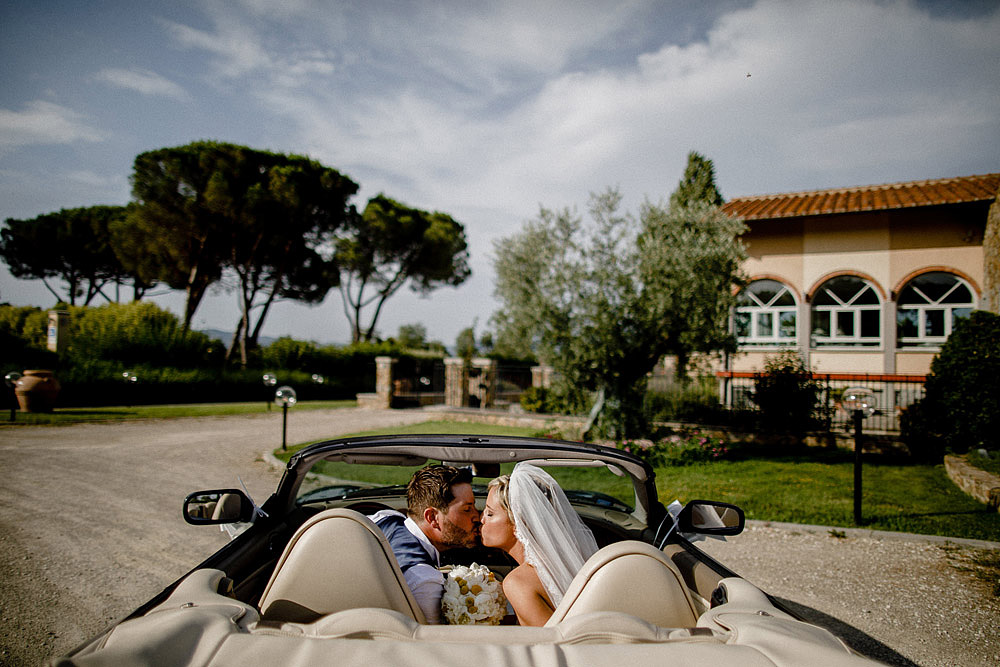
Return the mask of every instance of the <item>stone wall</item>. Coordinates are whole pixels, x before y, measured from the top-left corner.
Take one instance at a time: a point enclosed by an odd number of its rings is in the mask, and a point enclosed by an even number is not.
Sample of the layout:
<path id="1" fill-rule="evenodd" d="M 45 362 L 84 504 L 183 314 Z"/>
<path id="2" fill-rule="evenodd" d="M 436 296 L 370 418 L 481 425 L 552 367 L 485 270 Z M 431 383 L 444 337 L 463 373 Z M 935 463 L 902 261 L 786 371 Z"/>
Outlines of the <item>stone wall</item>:
<path id="1" fill-rule="evenodd" d="M 948 475 L 963 491 L 1000 512 L 1000 477 L 970 465 L 964 456 L 946 455 L 944 459 L 945 467 Z"/>
<path id="2" fill-rule="evenodd" d="M 586 420 L 580 417 L 561 416 L 469 408 L 438 408 L 434 410 L 439 413 L 445 418 L 456 421 L 534 428 L 540 431 L 555 430 L 559 431 L 565 439 L 579 440 Z"/>

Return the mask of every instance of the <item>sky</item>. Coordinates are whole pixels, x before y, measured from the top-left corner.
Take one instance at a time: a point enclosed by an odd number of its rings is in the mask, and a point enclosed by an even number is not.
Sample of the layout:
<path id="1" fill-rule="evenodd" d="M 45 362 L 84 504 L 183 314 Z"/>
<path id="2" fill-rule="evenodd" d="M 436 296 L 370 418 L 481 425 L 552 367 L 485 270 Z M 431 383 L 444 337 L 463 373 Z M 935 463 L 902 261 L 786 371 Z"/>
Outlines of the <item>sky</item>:
<path id="1" fill-rule="evenodd" d="M 712 159 L 724 198 L 1000 172 L 1000 2 L 809 0 L 703 1 L 667 0 L 421 1 L 249 0 L 7 1 L 0 8 L 0 219 L 25 219 L 64 208 L 128 203 L 133 159 L 145 151 L 208 139 L 309 156 L 359 182 L 358 209 L 379 192 L 417 208 L 447 212 L 465 226 L 473 275 L 460 287 L 443 287 L 422 298 L 404 288 L 387 303 L 377 327 L 382 336 L 395 335 L 402 324 L 423 324 L 430 338 L 452 346 L 459 331 L 474 324 L 479 335 L 499 306 L 493 295 L 493 241 L 514 234 L 543 207 L 585 212 L 590 193 L 617 186 L 634 212 L 644 200 L 664 201 L 677 186 L 691 150 Z M 321 305 L 278 304 L 266 319 L 264 335 L 345 344 L 351 335 L 337 289 Z M 194 316 L 194 328 L 232 330 L 239 316 L 235 295 L 214 289 Z M 0 302 L 51 308 L 57 299 L 39 282 L 16 279 L 0 264 Z M 169 292 L 153 299 L 175 313 L 183 313 L 183 294 Z"/>

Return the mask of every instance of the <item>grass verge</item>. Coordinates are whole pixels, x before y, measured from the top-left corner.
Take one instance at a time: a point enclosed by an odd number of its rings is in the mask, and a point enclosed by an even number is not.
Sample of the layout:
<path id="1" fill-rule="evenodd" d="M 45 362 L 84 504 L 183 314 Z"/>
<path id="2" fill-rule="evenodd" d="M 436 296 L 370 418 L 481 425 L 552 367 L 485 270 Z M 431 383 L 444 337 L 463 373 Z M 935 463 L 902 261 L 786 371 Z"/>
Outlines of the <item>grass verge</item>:
<path id="1" fill-rule="evenodd" d="M 69 425 L 90 422 L 122 421 L 140 419 L 169 419 L 189 417 L 246 415 L 253 414 L 266 414 L 269 410 L 264 402 L 245 402 L 243 403 L 226 403 L 113 407 L 75 408 L 57 409 L 50 413 L 28 413 L 17 411 L 13 423 L 9 419 L 9 410 L 0 412 L 0 426 L 51 425 Z M 297 403 L 291 410 L 293 411 L 353 407 L 357 405 L 356 400 L 342 400 L 338 401 L 305 401 Z M 272 406 L 271 411 L 280 412 L 280 408 Z"/>
<path id="2" fill-rule="evenodd" d="M 738 504 L 751 519 L 853 528 L 853 465 L 848 454 L 817 452 L 816 457 L 764 456 L 747 460 L 706 462 L 682 467 L 657 467 L 656 484 L 659 498 L 666 504 L 673 500 L 712 499 Z M 962 492 L 947 476 L 942 465 L 917 465 L 876 462 L 863 465 L 862 526 L 870 529 L 996 541 L 1000 535 L 1000 514 Z M 361 433 L 352 436 L 425 433 L 467 433 L 507 435 L 532 435 L 532 429 L 437 421 Z M 377 484 L 406 484 L 413 469 L 355 465 L 324 462 L 322 474 Z M 569 469 L 556 476 L 565 487 L 598 491 L 620 498 L 632 498 L 628 483 L 617 478 L 609 484 L 596 471 Z M 285 452 L 275 451 L 276 456 L 285 460 L 305 444 Z"/>

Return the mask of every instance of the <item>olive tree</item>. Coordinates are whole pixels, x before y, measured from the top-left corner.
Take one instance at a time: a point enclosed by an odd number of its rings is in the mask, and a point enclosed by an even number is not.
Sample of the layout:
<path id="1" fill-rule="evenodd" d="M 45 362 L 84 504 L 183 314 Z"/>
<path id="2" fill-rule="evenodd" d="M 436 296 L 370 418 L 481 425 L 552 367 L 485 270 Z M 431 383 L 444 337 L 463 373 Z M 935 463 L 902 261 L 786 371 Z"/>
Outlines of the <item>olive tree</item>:
<path id="1" fill-rule="evenodd" d="M 742 225 L 722 214 L 719 208 L 724 200 L 715 182 L 713 161 L 692 150 L 688 155 L 685 171 L 665 210 L 662 206 L 649 210 L 647 233 L 663 237 L 667 242 L 658 242 L 645 256 L 650 266 L 645 269 L 651 280 L 660 282 L 657 289 L 664 314 L 666 353 L 676 358 L 675 375 L 682 384 L 687 382 L 688 363 L 693 353 L 735 350 L 735 341 L 728 331 L 728 318 L 735 296 L 729 288 L 739 281 L 739 266 L 746 256 L 738 237 L 745 229 Z M 692 274 L 664 270 L 664 263 L 695 268 Z M 657 255 L 657 246 L 668 250 L 663 256 Z M 671 317 L 679 308 L 683 310 L 683 317 Z M 692 253 L 697 257 L 680 257 Z M 702 295 L 715 295 L 705 299 Z"/>
<path id="2" fill-rule="evenodd" d="M 502 305 L 493 318 L 502 338 L 514 335 L 536 350 L 541 359 L 553 365 L 570 387 L 596 393 L 594 431 L 618 439 L 642 432 L 641 397 L 647 374 L 658 357 L 658 333 L 639 274 L 637 249 L 638 226 L 635 218 L 619 212 L 621 194 L 611 190 L 591 196 L 589 225 L 571 209 L 556 211 L 542 208 L 537 218 L 527 222 L 519 233 L 495 242 L 496 294 Z"/>
<path id="3" fill-rule="evenodd" d="M 741 221 L 728 216 L 717 206 L 702 202 L 695 202 L 688 205 L 666 208 L 647 203 L 643 209 L 643 232 L 639 239 L 642 279 L 650 294 L 650 301 L 655 311 L 661 338 L 661 353 L 676 356 L 676 376 L 682 382 L 686 381 L 688 362 L 692 354 L 735 350 L 735 340 L 729 329 L 729 316 L 735 301 L 734 287 L 744 283 L 741 267 L 747 256 L 745 246 L 739 237 L 746 228 Z"/>
<path id="4" fill-rule="evenodd" d="M 691 319 L 693 328 L 699 324 L 726 327 L 715 313 L 726 308 L 744 251 L 735 237 L 743 227 L 714 207 L 683 207 L 674 215 L 665 206 L 645 203 L 638 219 L 620 210 L 622 195 L 615 189 L 591 196 L 589 224 L 572 210 L 553 211 L 543 208 L 537 218 L 526 223 L 520 232 L 495 242 L 496 295 L 502 306 L 493 317 L 501 341 L 517 337 L 557 370 L 571 387 L 593 392 L 595 398 L 590 418 L 594 433 L 615 438 L 635 437 L 645 430 L 642 409 L 647 374 L 673 343 L 672 337 L 689 331 L 676 320 Z M 716 331 L 703 340 L 722 338 Z"/>

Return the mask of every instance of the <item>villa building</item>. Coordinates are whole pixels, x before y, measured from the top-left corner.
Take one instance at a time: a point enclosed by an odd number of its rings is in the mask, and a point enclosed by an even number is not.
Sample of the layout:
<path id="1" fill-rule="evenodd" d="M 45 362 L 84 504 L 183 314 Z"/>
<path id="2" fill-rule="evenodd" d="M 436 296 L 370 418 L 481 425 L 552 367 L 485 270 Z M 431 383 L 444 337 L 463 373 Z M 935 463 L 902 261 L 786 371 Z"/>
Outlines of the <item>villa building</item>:
<path id="1" fill-rule="evenodd" d="M 983 237 L 989 209 L 1000 187 L 1000 173 L 974 176 L 738 198 L 723 205 L 726 213 L 743 219 L 749 228 L 744 235 L 749 257 L 744 267 L 749 283 L 740 293 L 732 325 L 740 350 L 729 358 L 721 376 L 740 377 L 761 369 L 768 354 L 780 349 L 795 348 L 816 373 L 842 377 L 847 381 L 854 375 L 921 380 L 958 319 L 965 317 L 981 303 L 984 271 Z"/>

